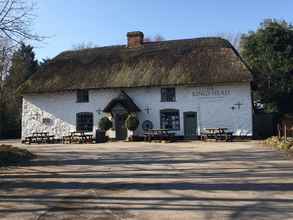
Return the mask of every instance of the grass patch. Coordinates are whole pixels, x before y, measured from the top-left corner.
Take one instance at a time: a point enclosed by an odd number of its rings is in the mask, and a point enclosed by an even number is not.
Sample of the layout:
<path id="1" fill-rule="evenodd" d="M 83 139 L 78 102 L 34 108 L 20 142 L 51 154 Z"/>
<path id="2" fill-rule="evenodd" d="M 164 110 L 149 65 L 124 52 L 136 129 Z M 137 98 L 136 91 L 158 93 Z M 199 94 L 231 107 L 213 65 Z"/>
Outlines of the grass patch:
<path id="1" fill-rule="evenodd" d="M 10 145 L 0 145 L 0 166 L 4 166 L 12 164 L 19 164 L 25 162 L 26 162 L 36 157 L 36 156 L 29 151 L 25 149 L 17 148 L 19 147 L 14 147 Z"/>

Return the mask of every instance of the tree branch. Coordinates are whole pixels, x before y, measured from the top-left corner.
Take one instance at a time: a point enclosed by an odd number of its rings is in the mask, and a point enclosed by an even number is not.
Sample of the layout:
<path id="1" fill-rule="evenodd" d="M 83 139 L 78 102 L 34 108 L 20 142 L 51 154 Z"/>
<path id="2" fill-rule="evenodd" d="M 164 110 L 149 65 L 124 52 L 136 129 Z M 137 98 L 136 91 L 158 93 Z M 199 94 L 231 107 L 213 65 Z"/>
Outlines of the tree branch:
<path id="1" fill-rule="evenodd" d="M 17 43 L 21 43 L 25 40 L 41 41 L 45 38 L 36 34 L 32 34 L 30 28 L 32 24 L 34 16 L 32 13 L 35 7 L 33 3 L 30 5 L 26 1 L 18 0 L 2 0 L 0 3 L 0 39 L 8 38 Z"/>

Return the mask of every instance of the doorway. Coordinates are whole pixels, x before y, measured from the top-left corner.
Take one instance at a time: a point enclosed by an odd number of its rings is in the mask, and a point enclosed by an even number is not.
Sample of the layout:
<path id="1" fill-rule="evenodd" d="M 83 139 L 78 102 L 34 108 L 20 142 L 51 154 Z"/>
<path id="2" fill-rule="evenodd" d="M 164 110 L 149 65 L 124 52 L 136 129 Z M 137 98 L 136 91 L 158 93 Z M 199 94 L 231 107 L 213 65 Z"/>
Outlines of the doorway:
<path id="1" fill-rule="evenodd" d="M 189 112 L 184 112 L 184 134 L 185 138 L 189 139 L 193 139 L 197 137 L 197 112 L 193 112 L 191 111 Z"/>
<path id="2" fill-rule="evenodd" d="M 127 115 L 128 114 L 123 113 L 121 114 L 117 113 L 116 115 L 115 113 L 114 119 L 115 123 L 116 139 L 119 140 L 125 140 L 127 137 L 127 128 L 125 126 L 125 122 Z"/>

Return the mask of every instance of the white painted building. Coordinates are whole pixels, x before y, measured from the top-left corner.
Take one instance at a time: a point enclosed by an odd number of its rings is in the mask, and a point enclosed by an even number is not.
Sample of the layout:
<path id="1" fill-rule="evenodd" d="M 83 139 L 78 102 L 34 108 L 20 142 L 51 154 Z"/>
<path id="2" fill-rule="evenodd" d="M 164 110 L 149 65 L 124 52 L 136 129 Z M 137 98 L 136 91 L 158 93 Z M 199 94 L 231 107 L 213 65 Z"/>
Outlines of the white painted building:
<path id="1" fill-rule="evenodd" d="M 227 41 L 217 38 L 205 38 L 147 43 L 143 43 L 143 34 L 139 32 L 128 33 L 128 45 L 107 47 L 65 52 L 54 58 L 42 72 L 35 75 L 23 85 L 22 138 L 29 136 L 36 132 L 47 132 L 60 138 L 78 130 L 95 133 L 99 120 L 105 116 L 114 121 L 114 128 L 109 131 L 109 136 L 119 139 L 125 139 L 128 135 L 124 127 L 125 114 L 136 113 L 140 122 L 139 128 L 135 131 L 136 135 L 143 135 L 147 127 L 160 128 L 166 128 L 174 132 L 179 136 L 193 137 L 200 134 L 206 128 L 220 127 L 227 128 L 236 135 L 252 135 L 252 106 L 250 82 L 251 78 L 250 72 L 236 51 Z"/>

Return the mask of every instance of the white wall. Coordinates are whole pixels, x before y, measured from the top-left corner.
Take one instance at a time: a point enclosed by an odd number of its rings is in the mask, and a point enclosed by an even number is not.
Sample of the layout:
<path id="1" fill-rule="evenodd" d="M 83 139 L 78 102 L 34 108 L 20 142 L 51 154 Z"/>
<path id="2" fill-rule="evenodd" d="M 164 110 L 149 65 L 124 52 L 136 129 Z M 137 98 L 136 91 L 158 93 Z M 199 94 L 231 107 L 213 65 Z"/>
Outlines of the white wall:
<path id="1" fill-rule="evenodd" d="M 186 87 L 176 87 L 176 102 L 161 102 L 160 88 L 133 88 L 124 90 L 133 100 L 141 110 L 138 114 L 140 125 L 136 133 L 143 134 L 141 125 L 144 120 L 152 120 L 155 129 L 160 127 L 160 110 L 166 108 L 174 108 L 180 110 L 180 131 L 176 132 L 179 135 L 184 135 L 183 112 L 188 111 L 195 111 L 198 115 L 198 132 L 204 128 L 213 127 L 227 127 L 236 134 L 243 134 L 252 135 L 252 107 L 250 87 L 249 83 L 241 84 L 234 84 L 222 86 Z M 99 113 L 108 103 L 120 93 L 120 89 L 112 90 L 91 90 L 89 94 L 89 103 L 76 103 L 76 93 L 72 92 L 48 94 L 26 95 L 23 98 L 22 137 L 28 136 L 35 132 L 47 131 L 59 137 L 67 135 L 72 131 L 75 131 L 76 113 L 81 112 L 93 112 L 95 129 L 99 119 L 107 114 L 103 113 Z M 42 121 L 43 118 L 50 118 L 52 122 L 46 125 Z M 148 115 L 145 110 L 146 106 L 151 109 Z M 114 138 L 115 132 L 110 130 L 109 134 Z M 239 110 L 235 103 L 241 103 Z M 231 107 L 234 106 L 234 111 Z"/>

